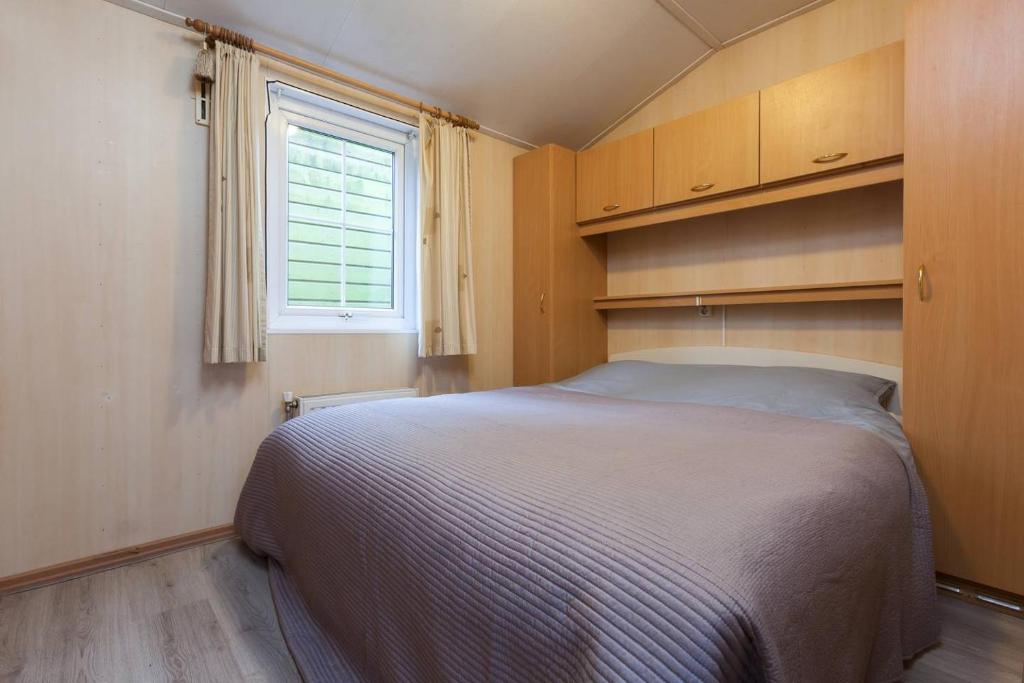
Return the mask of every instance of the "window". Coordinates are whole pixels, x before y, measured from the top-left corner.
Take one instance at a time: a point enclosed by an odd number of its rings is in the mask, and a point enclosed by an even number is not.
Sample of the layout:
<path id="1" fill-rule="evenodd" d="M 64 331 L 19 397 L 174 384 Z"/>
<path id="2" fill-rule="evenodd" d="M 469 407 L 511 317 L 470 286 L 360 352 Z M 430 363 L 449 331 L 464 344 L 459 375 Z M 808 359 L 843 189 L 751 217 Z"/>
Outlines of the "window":
<path id="1" fill-rule="evenodd" d="M 271 112 L 267 123 L 267 158 L 268 328 L 273 332 L 410 331 L 415 330 L 415 284 L 416 185 L 414 127 L 279 83 L 270 83 Z"/>

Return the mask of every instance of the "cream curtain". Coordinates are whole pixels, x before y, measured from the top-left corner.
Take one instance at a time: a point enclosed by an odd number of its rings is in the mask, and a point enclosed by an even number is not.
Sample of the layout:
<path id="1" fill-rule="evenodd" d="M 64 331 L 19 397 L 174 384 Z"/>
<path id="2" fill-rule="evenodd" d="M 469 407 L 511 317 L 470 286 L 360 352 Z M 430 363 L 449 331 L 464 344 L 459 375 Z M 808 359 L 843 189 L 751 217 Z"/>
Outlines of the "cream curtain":
<path id="1" fill-rule="evenodd" d="M 471 204 L 469 134 L 467 129 L 421 112 L 419 120 L 420 158 L 419 193 L 421 207 L 420 226 L 420 289 L 421 303 L 419 353 L 421 357 L 476 354 L 476 332 L 473 278 L 471 258 Z"/>
<path id="2" fill-rule="evenodd" d="M 217 41 L 215 52 L 216 75 L 212 90 L 209 160 L 208 240 L 204 346 L 204 360 L 208 363 L 253 362 L 266 360 L 266 327 L 265 312 L 266 284 L 260 187 L 259 132 L 263 117 L 259 86 L 259 60 L 254 54 Z"/>

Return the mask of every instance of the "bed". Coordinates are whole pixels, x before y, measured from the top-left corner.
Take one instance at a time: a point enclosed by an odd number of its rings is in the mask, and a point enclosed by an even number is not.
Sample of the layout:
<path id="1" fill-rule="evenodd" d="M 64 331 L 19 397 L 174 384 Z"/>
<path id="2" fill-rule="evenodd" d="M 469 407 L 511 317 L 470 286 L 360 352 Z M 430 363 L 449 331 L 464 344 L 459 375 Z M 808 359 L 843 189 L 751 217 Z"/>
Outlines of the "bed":
<path id="1" fill-rule="evenodd" d="M 898 422 L 890 413 L 896 385 L 885 371 L 863 374 L 833 370 L 837 363 L 788 355 L 789 367 L 768 367 L 758 355 L 731 356 L 732 365 L 708 365 L 689 352 L 613 362 L 556 385 L 351 405 L 314 413 L 281 425 L 262 443 L 239 500 L 235 523 L 248 546 L 269 558 L 271 585 L 285 638 L 306 681 L 891 681 L 901 677 L 903 660 L 936 642 L 938 631 L 927 502 Z"/>

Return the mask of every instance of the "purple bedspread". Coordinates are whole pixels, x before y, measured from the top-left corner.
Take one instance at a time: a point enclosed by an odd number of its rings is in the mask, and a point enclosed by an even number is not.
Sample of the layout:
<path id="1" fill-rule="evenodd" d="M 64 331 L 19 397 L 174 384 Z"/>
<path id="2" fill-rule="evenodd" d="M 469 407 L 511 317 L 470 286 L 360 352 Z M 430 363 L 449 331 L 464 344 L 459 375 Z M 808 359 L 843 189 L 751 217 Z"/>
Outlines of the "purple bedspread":
<path id="1" fill-rule="evenodd" d="M 248 546 L 271 559 L 272 586 L 286 638 L 307 681 L 889 681 L 902 676 L 902 660 L 936 641 L 938 629 L 926 502 L 917 475 L 889 444 L 867 430 L 840 424 L 728 407 L 622 400 L 539 387 L 360 404 L 317 412 L 281 425 L 261 445 L 238 505 L 235 522 Z"/>

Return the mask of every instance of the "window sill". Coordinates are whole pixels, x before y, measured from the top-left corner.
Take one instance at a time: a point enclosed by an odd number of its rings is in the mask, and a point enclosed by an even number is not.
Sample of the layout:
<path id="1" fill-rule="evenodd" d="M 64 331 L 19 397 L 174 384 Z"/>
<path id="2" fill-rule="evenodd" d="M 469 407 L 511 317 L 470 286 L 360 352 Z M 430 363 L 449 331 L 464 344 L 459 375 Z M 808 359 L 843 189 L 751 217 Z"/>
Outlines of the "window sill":
<path id="1" fill-rule="evenodd" d="M 403 318 L 369 317 L 344 320 L 330 316 L 280 316 L 268 322 L 268 334 L 416 334 L 418 330 L 410 325 L 410 321 Z"/>
<path id="2" fill-rule="evenodd" d="M 298 327 L 290 328 L 268 328 L 268 335 L 320 334 L 417 334 L 418 330 L 414 329 L 376 328 L 366 328 L 362 329 L 354 328 L 318 328 Z"/>

